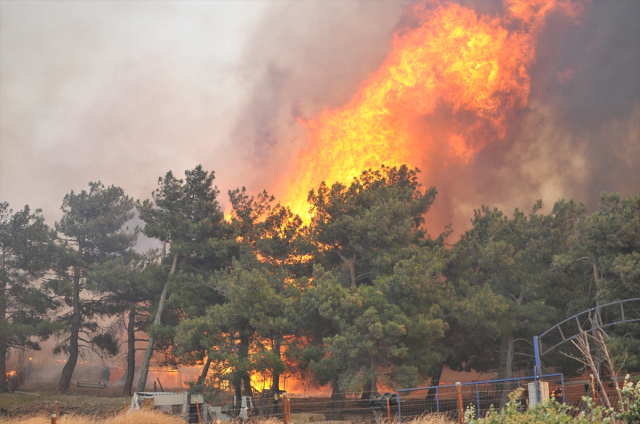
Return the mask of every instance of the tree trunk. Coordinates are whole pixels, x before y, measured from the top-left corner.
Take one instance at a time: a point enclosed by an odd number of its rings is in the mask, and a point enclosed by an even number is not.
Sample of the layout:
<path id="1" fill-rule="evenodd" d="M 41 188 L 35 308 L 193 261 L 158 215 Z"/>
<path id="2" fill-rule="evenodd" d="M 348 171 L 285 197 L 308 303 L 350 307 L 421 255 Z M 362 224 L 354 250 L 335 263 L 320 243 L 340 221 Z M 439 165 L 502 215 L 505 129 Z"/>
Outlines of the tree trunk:
<path id="1" fill-rule="evenodd" d="M 59 386 L 59 392 L 66 393 L 69 389 L 72 376 L 77 362 L 79 351 L 79 333 L 81 325 L 80 285 L 80 268 L 76 266 L 74 270 L 73 285 L 74 283 L 73 300 L 73 311 L 69 344 L 69 357 L 63 369 Z M 79 257 L 81 257 L 81 250 L 79 250 Z"/>
<path id="2" fill-rule="evenodd" d="M 135 322 L 136 312 L 135 307 L 132 306 L 129 313 L 128 326 L 127 330 L 128 338 L 127 367 L 125 384 L 123 390 L 123 396 L 127 397 L 131 397 L 131 393 L 135 371 Z"/>
<path id="3" fill-rule="evenodd" d="M 2 279 L 0 289 L 0 322 L 6 321 L 6 307 L 7 303 L 6 296 L 6 275 L 5 271 L 6 249 L 3 246 L 1 262 L 1 275 Z M 3 393 L 7 391 L 6 376 L 6 355 L 8 348 L 5 340 L 0 341 L 0 393 Z"/>
<path id="4" fill-rule="evenodd" d="M 279 383 L 280 377 L 280 373 L 274 370 L 272 373 L 272 386 L 270 390 L 269 389 L 269 394 L 273 400 L 271 409 L 270 414 L 272 415 L 277 414 L 278 410 L 278 401 L 274 400 L 274 395 L 277 394 L 279 395 L 280 390 Z M 280 358 L 280 352 L 281 344 L 279 339 L 276 336 L 274 339 L 274 351 Z"/>
<path id="5" fill-rule="evenodd" d="M 351 289 L 354 290 L 356 289 L 356 274 L 355 269 L 356 260 L 356 256 L 355 252 L 351 258 L 347 258 L 344 256 L 339 252 L 337 252 L 339 256 L 345 265 L 349 270 L 350 271 Z"/>
<path id="6" fill-rule="evenodd" d="M 508 379 L 513 378 L 514 342 L 513 333 L 511 330 L 508 334 L 502 337 L 501 344 L 502 351 L 500 356 L 501 362 L 499 370 L 501 371 L 502 375 L 501 377 L 499 372 L 498 379 Z M 500 409 L 504 407 L 508 401 L 508 396 L 512 386 L 512 382 L 504 382 L 501 395 Z"/>
<path id="7" fill-rule="evenodd" d="M 140 377 L 136 390 L 138 392 L 143 392 L 145 389 L 148 373 L 149 363 L 154 349 L 155 337 L 149 334 L 148 340 L 148 345 L 143 360 Z M 158 310 L 154 319 L 154 325 L 161 325 L 161 317 L 163 310 L 163 308 L 167 293 L 168 279 L 162 291 L 158 307 Z M 174 274 L 176 270 L 178 258 L 178 253 L 175 253 L 170 274 Z"/>
<path id="8" fill-rule="evenodd" d="M 5 342 L 1 342 L 0 345 L 0 393 L 7 392 L 6 375 L 6 360 L 7 346 Z"/>
<path id="9" fill-rule="evenodd" d="M 327 417 L 328 420 L 336 421 L 341 419 L 341 415 L 346 401 L 346 396 L 344 391 L 340 391 L 339 386 L 337 381 L 332 381 L 332 391 L 331 400 L 329 406 L 331 412 Z"/>
<path id="10" fill-rule="evenodd" d="M 443 370 L 445 364 L 443 362 L 436 367 L 435 371 L 431 377 L 432 377 L 431 381 L 430 386 L 439 386 L 440 382 L 440 380 Z M 427 394 L 426 400 L 428 401 L 434 399 L 435 397 L 436 392 L 436 388 L 434 387 L 435 388 L 430 388 Z"/>
<path id="11" fill-rule="evenodd" d="M 235 378 L 233 383 L 234 385 L 235 396 L 234 411 L 233 416 L 236 417 L 239 415 L 241 408 L 241 398 L 242 394 L 241 393 L 242 383 L 241 379 Z"/>
<path id="12" fill-rule="evenodd" d="M 245 360 L 249 355 L 249 345 L 250 341 L 248 336 L 241 335 L 240 337 L 239 356 L 241 360 Z M 244 390 L 245 396 L 253 397 L 250 379 L 248 374 L 245 370 L 242 375 L 242 382 Z"/>
<path id="13" fill-rule="evenodd" d="M 372 355 L 370 355 L 370 366 L 371 374 L 368 379 L 363 390 L 361 397 L 362 400 L 369 399 L 374 399 L 380 396 L 379 392 L 377 390 L 377 363 Z"/>
<path id="14" fill-rule="evenodd" d="M 203 384 L 204 384 L 207 375 L 212 361 L 212 357 L 208 357 L 206 362 L 200 375 L 197 381 L 197 385 L 199 386 Z"/>

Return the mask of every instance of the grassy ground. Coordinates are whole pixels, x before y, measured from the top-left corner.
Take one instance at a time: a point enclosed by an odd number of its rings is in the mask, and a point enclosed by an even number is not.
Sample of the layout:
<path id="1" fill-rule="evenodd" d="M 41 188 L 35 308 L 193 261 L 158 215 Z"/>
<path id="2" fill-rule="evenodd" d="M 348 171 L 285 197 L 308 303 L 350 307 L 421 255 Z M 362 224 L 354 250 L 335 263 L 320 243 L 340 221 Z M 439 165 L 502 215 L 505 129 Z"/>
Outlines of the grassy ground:
<path id="1" fill-rule="evenodd" d="M 71 414 L 60 416 L 57 421 L 58 424 L 185 424 L 182 420 L 177 417 L 154 411 L 138 411 L 127 414 L 121 412 L 107 417 L 96 418 L 91 416 Z M 51 424 L 51 417 L 44 415 L 19 418 L 0 418 L 0 424 Z"/>
<path id="2" fill-rule="evenodd" d="M 103 390 L 98 397 L 93 390 L 87 392 L 76 390 L 72 393 L 63 395 L 51 392 L 17 392 L 0 394 L 0 424 L 48 424 L 52 422 L 50 416 L 54 411 L 54 404 L 58 401 L 60 417 L 56 423 L 61 424 L 185 424 L 178 417 L 151 411 L 145 411 L 131 412 L 125 415 L 123 411 L 123 401 L 130 407 L 130 398 L 118 397 L 117 392 L 109 393 Z M 324 414 L 292 414 L 292 421 L 296 424 L 349 424 L 351 421 L 324 421 Z M 424 416 L 410 422 L 412 424 L 454 424 L 444 417 Z M 281 420 L 274 419 L 263 420 L 255 424 L 282 424 Z"/>
<path id="3" fill-rule="evenodd" d="M 84 394 L 70 394 L 62 395 L 54 393 L 23 393 L 16 392 L 0 394 L 0 417 L 16 418 L 17 417 L 35 415 L 33 414 L 44 415 L 51 414 L 54 410 L 55 401 L 58 401 L 59 410 L 61 414 L 70 414 L 72 413 L 93 416 L 104 416 L 113 414 L 123 409 L 123 401 L 130 405 L 130 399 L 121 397 L 100 397 Z"/>
<path id="4" fill-rule="evenodd" d="M 104 418 L 97 418 L 73 414 L 61 416 L 58 420 L 58 424 L 184 424 L 184 421 L 177 417 L 164 414 L 154 411 L 138 411 L 127 414 L 121 413 Z M 45 416 L 34 416 L 30 417 L 6 419 L 0 418 L 0 424 L 48 424 L 51 422 L 49 417 Z M 446 420 L 441 417 L 431 416 L 424 416 L 409 422 L 412 424 L 454 424 L 454 422 Z M 282 424 L 281 420 L 273 419 L 258 421 L 256 424 Z M 333 423 L 348 423 L 347 420 Z M 239 422 L 234 423 L 239 424 Z"/>

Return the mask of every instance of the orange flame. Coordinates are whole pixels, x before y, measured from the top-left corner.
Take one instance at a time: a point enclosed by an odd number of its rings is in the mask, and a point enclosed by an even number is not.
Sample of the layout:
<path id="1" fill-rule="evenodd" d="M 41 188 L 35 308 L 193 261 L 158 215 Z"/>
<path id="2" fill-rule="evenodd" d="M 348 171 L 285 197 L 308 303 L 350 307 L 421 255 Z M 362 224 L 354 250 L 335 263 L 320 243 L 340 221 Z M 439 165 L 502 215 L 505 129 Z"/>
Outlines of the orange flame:
<path id="1" fill-rule="evenodd" d="M 337 181 L 348 183 L 365 169 L 372 167 L 422 164 L 430 141 L 429 137 L 414 130 L 419 117 L 432 113 L 436 107 L 446 106 L 455 114 L 463 112 L 473 117 L 446 130 L 445 158 L 450 161 L 469 161 L 491 141 L 504 137 L 507 129 L 507 119 L 513 111 L 526 105 L 530 90 L 530 78 L 528 71 L 534 59 L 536 35 L 546 16 L 552 9 L 563 9 L 574 17 L 580 10 L 565 0 L 505 0 L 505 15 L 496 17 L 479 16 L 475 11 L 456 4 L 421 3 L 412 7 L 414 27 L 394 32 L 391 52 L 377 71 L 373 73 L 350 102 L 342 108 L 324 111 L 308 121 L 297 119 L 307 130 L 308 146 L 298 153 L 296 168 L 289 178 L 283 201 L 305 220 L 309 221 L 307 199 L 308 191 L 324 181 L 331 184 Z"/>

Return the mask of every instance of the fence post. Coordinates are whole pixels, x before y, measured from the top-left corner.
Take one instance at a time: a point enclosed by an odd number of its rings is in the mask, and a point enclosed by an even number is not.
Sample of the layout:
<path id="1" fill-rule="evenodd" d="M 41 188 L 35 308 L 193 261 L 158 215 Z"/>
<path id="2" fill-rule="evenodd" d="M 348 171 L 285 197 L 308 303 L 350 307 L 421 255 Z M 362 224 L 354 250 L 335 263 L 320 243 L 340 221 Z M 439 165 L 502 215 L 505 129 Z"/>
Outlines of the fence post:
<path id="1" fill-rule="evenodd" d="M 521 394 L 522 396 L 521 385 L 519 377 L 517 381 L 518 383 L 519 401 L 519 411 L 522 412 L 522 399 Z"/>
<path id="2" fill-rule="evenodd" d="M 536 365 L 534 368 L 533 366 L 533 390 L 535 390 L 536 394 L 536 405 L 537 407 L 540 402 L 540 390 L 538 387 L 538 371 L 540 371 Z"/>
<path id="3" fill-rule="evenodd" d="M 477 404 L 477 418 L 480 418 L 480 405 L 479 390 L 479 386 L 476 382 L 476 386 Z"/>
<path id="4" fill-rule="evenodd" d="M 55 414 L 51 414 L 51 424 L 57 424 L 57 418 Z"/>
<path id="5" fill-rule="evenodd" d="M 123 408 L 125 415 L 127 411 L 126 402 L 123 402 Z"/>
<path id="6" fill-rule="evenodd" d="M 563 374 L 560 375 L 561 381 L 562 399 L 562 403 L 565 404 L 565 390 L 564 385 Z"/>
<path id="7" fill-rule="evenodd" d="M 437 414 L 439 414 L 439 396 L 438 387 L 436 387 L 436 402 Z"/>
<path id="8" fill-rule="evenodd" d="M 289 424 L 287 412 L 287 397 L 286 393 L 284 393 L 282 394 L 283 400 L 283 420 L 284 424 Z"/>
<path id="9" fill-rule="evenodd" d="M 458 406 L 459 416 L 459 420 L 460 424 L 464 424 L 464 416 L 463 403 L 462 396 L 461 385 L 460 381 L 455 383 L 457 390 Z"/>
<path id="10" fill-rule="evenodd" d="M 391 422 L 390 409 L 390 399 L 387 397 L 386 401 L 387 405 L 388 419 L 389 424 Z"/>
<path id="11" fill-rule="evenodd" d="M 399 424 L 401 424 L 401 402 L 400 391 L 398 391 L 397 396 L 398 410 L 398 414 Z"/>
<path id="12" fill-rule="evenodd" d="M 541 366 L 540 353 L 539 340 L 538 336 L 534 336 L 533 338 L 534 344 L 535 364 L 538 369 L 539 372 L 541 372 Z"/>
<path id="13" fill-rule="evenodd" d="M 197 400 L 195 403 L 196 406 L 197 418 L 199 424 L 201 423 L 201 417 L 200 413 L 199 404 Z"/>
<path id="14" fill-rule="evenodd" d="M 596 397 L 594 379 L 594 375 L 592 374 L 590 374 L 590 384 L 592 392 L 593 406 L 596 407 Z"/>
<path id="15" fill-rule="evenodd" d="M 55 403 L 55 411 L 56 419 L 59 415 L 59 405 L 57 400 Z"/>

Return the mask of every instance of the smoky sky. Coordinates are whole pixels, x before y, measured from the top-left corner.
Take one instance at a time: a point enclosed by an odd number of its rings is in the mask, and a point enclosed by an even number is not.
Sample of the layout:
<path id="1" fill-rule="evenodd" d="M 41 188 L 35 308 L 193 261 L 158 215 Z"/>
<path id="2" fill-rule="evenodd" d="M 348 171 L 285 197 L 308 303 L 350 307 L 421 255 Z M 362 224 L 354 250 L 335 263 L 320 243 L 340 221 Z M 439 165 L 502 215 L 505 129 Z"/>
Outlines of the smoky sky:
<path id="1" fill-rule="evenodd" d="M 280 194 L 286 187 L 275 188 L 293 167 L 297 150 L 306 144 L 305 133 L 295 119 L 345 105 L 390 51 L 392 33 L 406 24 L 408 1 L 194 2 L 62 2 L 0 2 L 0 198 L 16 209 L 25 204 L 43 209 L 49 223 L 60 218 L 59 206 L 65 193 L 87 187 L 88 180 L 119 185 L 135 198 L 149 198 L 159 176 L 170 170 L 179 174 L 200 164 L 215 171 L 223 202 L 228 189 L 243 186 L 254 192 L 264 189 Z M 548 212 L 554 201 L 563 198 L 585 202 L 592 211 L 601 191 L 617 191 L 627 196 L 640 193 L 640 1 L 587 2 L 583 16 L 577 21 L 559 13 L 551 15 L 539 38 L 535 62 L 531 70 L 531 93 L 527 106 L 510 118 L 507 136 L 488 145 L 469 163 L 444 163 L 433 148 L 431 159 L 421 164 L 423 184 L 438 188 L 438 197 L 426 221 L 432 235 L 451 222 L 458 233 L 468 227 L 473 210 L 484 204 L 512 211 L 516 206 L 528 211 L 537 199 L 544 200 Z M 449 119 L 452 112 L 443 106 L 418 124 L 427 132 L 440 119 Z M 499 2 L 460 1 L 481 13 L 500 14 Z"/>

